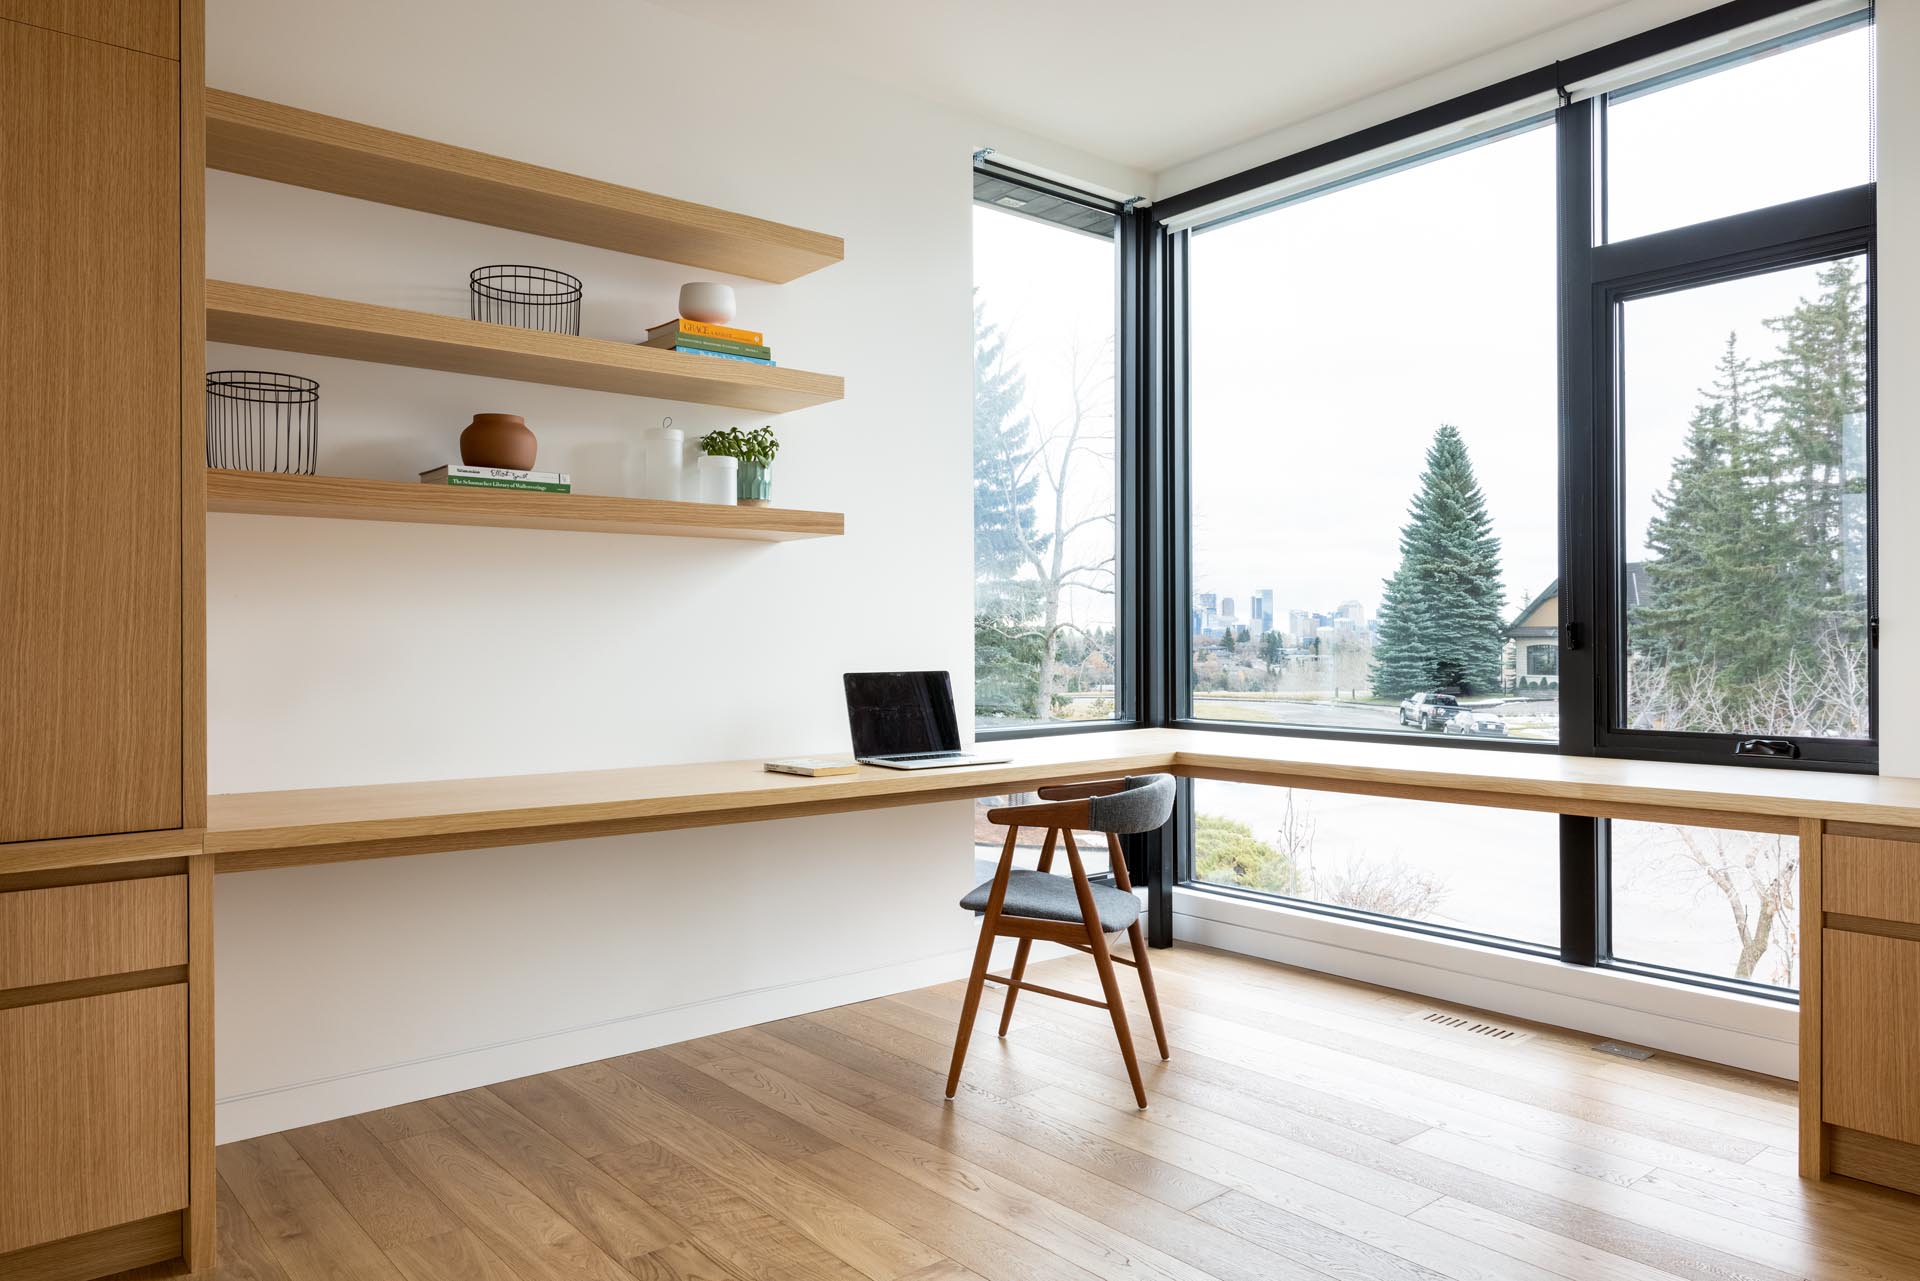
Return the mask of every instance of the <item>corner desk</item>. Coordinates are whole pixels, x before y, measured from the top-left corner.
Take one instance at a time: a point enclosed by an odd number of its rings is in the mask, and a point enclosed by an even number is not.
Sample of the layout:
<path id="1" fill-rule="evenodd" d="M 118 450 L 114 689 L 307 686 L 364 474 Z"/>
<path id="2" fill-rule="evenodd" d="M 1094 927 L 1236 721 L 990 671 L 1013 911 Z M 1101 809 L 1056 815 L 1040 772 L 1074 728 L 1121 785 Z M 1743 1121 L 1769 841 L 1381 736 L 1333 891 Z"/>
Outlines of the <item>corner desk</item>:
<path id="1" fill-rule="evenodd" d="M 1840 1173 L 1920 1194 L 1920 851 L 1920 780 L 1458 749 L 1412 743 L 1340 742 L 1209 730 L 1141 729 L 1050 735 L 996 743 L 1011 762 L 917 773 L 864 768 L 851 775 L 811 778 L 766 773 L 758 760 L 210 796 L 205 829 L 0 846 L 0 1062 L 25 1066 L 0 1081 L 0 1121 L 16 1125 L 23 1141 L 0 1145 L 0 1275 L 34 1255 L 45 1276 L 90 1276 L 182 1254 L 198 1268 L 213 1257 L 212 886 L 213 874 L 778 819 L 995 795 L 1055 783 L 1145 773 L 1565 814 L 1731 828 L 1797 836 L 1801 854 L 1800 1172 L 1809 1179 Z M 1150 915 L 1166 920 L 1172 883 L 1167 867 L 1149 873 Z"/>

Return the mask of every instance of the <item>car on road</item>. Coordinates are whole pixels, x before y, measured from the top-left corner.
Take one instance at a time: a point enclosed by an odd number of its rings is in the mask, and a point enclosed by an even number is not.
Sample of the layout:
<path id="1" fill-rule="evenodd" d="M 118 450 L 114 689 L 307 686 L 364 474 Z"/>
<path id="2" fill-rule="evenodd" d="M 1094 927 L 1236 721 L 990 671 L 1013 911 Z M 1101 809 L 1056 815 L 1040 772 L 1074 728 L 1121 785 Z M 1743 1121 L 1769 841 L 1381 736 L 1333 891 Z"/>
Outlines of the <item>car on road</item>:
<path id="1" fill-rule="evenodd" d="M 1443 729 L 1447 721 L 1460 707 L 1455 695 L 1438 692 L 1422 692 L 1410 696 L 1401 702 L 1399 712 L 1401 726 L 1417 726 L 1422 732 L 1437 729 Z"/>
<path id="2" fill-rule="evenodd" d="M 1504 720 L 1497 716 L 1463 707 L 1454 712 L 1446 721 L 1443 729 L 1445 733 L 1478 736 L 1506 736 L 1507 730 Z"/>

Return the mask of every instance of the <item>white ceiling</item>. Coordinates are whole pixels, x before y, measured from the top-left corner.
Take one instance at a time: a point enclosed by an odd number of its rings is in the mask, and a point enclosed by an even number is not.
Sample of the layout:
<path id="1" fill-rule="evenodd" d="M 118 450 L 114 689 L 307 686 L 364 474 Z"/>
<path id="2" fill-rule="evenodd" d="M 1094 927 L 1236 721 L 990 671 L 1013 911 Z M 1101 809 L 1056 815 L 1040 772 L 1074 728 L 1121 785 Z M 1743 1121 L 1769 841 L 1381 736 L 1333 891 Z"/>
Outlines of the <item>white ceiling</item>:
<path id="1" fill-rule="evenodd" d="M 1190 3 L 1138 0 L 660 0 L 668 7 L 777 41 L 794 57 L 906 90 L 1148 175 L 1624 4 L 1633 0 L 1202 0 Z"/>

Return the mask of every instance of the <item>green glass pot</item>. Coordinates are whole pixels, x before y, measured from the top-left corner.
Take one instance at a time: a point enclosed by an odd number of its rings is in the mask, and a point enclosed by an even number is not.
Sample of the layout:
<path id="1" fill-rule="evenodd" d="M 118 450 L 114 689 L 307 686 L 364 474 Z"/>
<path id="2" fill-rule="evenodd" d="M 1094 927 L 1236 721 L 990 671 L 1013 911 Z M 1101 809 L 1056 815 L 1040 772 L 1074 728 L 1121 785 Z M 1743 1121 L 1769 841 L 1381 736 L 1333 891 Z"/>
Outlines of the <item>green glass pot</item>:
<path id="1" fill-rule="evenodd" d="M 741 505 L 762 506 L 770 503 L 770 467 L 766 464 L 741 460 L 738 470 L 738 500 Z"/>

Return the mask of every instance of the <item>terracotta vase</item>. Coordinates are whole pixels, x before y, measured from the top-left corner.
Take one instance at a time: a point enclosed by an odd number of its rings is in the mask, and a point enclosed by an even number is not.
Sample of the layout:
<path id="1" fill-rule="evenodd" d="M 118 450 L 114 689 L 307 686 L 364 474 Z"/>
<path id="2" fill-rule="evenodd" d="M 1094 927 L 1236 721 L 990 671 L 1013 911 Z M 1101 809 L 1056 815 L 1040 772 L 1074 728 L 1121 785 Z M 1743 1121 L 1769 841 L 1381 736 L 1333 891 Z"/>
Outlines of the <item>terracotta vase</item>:
<path id="1" fill-rule="evenodd" d="M 524 471 L 533 469 L 536 457 L 537 439 L 521 416 L 498 413 L 477 413 L 460 436 L 461 460 L 468 466 Z"/>

